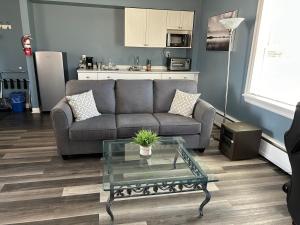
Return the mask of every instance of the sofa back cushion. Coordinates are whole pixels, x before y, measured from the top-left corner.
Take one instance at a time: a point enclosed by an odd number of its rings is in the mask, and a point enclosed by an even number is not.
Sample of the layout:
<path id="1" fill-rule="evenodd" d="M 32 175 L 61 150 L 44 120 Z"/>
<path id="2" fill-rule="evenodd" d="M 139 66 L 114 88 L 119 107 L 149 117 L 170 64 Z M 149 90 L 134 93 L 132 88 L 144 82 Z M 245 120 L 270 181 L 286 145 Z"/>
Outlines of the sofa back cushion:
<path id="1" fill-rule="evenodd" d="M 123 114 L 130 113 L 153 113 L 153 80 L 116 80 L 116 112 L 120 114 L 125 113 Z"/>
<path id="2" fill-rule="evenodd" d="M 191 93 L 197 93 L 197 84 L 195 81 L 189 80 L 155 80 L 154 83 L 154 112 L 157 113 L 161 113 L 168 112 L 170 109 L 173 99 L 175 95 L 176 89 L 178 89 L 181 91 Z"/>
<path id="3" fill-rule="evenodd" d="M 110 114 L 115 113 L 115 89 L 114 91 L 115 85 L 115 81 L 113 80 L 71 80 L 67 82 L 66 87 L 66 95 L 73 95 L 78 94 L 92 90 L 98 111 L 103 114 Z"/>

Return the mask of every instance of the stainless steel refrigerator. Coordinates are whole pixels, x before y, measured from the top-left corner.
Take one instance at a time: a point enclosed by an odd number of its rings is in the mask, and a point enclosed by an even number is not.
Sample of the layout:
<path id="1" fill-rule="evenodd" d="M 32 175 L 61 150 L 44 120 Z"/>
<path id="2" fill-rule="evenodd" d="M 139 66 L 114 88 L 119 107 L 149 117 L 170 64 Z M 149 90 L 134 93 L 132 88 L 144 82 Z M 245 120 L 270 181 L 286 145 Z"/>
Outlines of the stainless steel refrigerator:
<path id="1" fill-rule="evenodd" d="M 67 70 L 67 66 L 66 53 L 61 52 L 47 51 L 36 51 L 35 54 L 35 64 L 38 83 L 39 97 L 40 102 L 42 111 L 50 111 L 65 95 L 65 85 L 68 74 Z"/>

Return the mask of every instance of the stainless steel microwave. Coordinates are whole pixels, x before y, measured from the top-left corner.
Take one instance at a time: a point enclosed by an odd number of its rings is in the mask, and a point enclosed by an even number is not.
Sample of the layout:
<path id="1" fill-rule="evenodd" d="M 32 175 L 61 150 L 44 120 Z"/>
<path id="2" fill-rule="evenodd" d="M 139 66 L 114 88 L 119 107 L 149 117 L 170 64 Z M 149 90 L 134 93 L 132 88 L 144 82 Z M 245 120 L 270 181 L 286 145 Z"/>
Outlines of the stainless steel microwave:
<path id="1" fill-rule="evenodd" d="M 190 47 L 191 45 L 191 35 L 189 34 L 185 34 L 171 33 L 167 33 L 167 41 L 166 46 L 169 47 Z"/>

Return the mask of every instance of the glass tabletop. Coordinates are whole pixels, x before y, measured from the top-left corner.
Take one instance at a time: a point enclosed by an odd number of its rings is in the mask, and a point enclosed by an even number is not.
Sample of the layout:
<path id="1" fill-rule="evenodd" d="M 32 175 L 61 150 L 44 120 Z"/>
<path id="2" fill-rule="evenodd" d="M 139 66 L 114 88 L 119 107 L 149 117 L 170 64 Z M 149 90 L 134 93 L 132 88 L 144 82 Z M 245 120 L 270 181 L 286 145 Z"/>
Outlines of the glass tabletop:
<path id="1" fill-rule="evenodd" d="M 104 167 L 103 182 L 104 190 L 108 191 L 112 189 L 117 189 L 124 186 L 141 186 L 145 185 L 149 186 L 159 184 L 205 184 L 212 181 L 217 181 L 212 176 L 208 176 L 198 163 L 194 158 L 195 154 L 193 150 L 188 150 L 183 146 L 185 145 L 184 140 L 180 137 L 161 137 L 159 142 L 152 146 L 152 155 L 147 157 L 139 155 L 139 145 L 132 143 L 132 139 L 108 140 L 103 142 Z"/>

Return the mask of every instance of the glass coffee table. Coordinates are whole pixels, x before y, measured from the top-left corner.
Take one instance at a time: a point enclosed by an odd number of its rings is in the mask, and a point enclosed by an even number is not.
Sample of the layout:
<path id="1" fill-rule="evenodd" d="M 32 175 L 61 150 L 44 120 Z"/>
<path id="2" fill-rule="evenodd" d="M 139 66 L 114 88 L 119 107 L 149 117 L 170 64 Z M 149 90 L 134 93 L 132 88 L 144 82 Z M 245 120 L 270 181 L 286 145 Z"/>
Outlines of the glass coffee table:
<path id="1" fill-rule="evenodd" d="M 103 142 L 104 167 L 103 182 L 104 191 L 109 192 L 109 197 L 106 206 L 106 210 L 113 222 L 114 216 L 111 209 L 112 203 L 115 199 L 137 197 L 142 196 L 161 195 L 197 191 L 203 191 L 205 198 L 199 207 L 199 216 L 203 217 L 203 208 L 210 200 L 211 196 L 207 188 L 208 182 L 218 181 L 212 177 L 208 176 L 195 160 L 193 151 L 187 150 L 184 146 L 184 140 L 180 137 L 161 137 L 160 141 L 152 147 L 152 155 L 149 157 L 140 156 L 139 151 L 139 146 L 132 143 L 132 139 L 108 140 Z"/>

